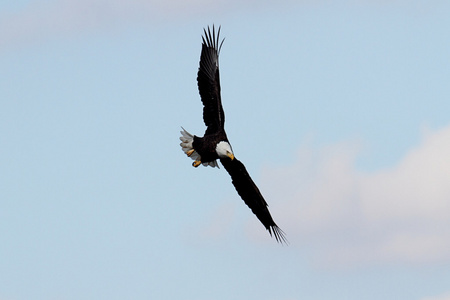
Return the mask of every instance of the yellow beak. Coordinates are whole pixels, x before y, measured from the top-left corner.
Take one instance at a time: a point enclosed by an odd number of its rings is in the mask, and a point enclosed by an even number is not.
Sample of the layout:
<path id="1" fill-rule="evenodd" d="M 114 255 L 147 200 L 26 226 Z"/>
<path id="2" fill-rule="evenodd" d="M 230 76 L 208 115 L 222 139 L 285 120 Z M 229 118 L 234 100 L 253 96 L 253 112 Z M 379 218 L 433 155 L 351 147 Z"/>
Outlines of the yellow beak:
<path id="1" fill-rule="evenodd" d="M 228 151 L 227 155 L 232 161 L 234 158 L 234 157 L 233 153 L 229 152 Z"/>

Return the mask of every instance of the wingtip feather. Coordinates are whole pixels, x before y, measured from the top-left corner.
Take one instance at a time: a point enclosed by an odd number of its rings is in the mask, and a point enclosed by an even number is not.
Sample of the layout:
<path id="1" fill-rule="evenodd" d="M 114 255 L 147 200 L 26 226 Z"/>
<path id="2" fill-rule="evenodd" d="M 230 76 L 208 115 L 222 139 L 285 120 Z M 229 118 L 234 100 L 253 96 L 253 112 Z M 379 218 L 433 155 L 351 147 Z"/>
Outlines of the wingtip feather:
<path id="1" fill-rule="evenodd" d="M 220 36 L 221 26 L 219 26 L 217 31 L 215 30 L 215 26 L 213 23 L 212 27 L 212 31 L 210 25 L 205 28 L 203 28 L 204 32 L 204 34 L 202 37 L 203 44 L 207 47 L 210 47 L 216 50 L 218 55 L 219 54 L 225 39 L 224 37 L 221 42 L 220 40 Z"/>
<path id="2" fill-rule="evenodd" d="M 272 225 L 274 226 L 269 227 L 269 232 L 272 237 L 272 231 L 277 242 L 283 245 L 283 244 L 288 245 L 289 243 L 285 235 L 284 231 L 280 229 L 277 225 Z"/>

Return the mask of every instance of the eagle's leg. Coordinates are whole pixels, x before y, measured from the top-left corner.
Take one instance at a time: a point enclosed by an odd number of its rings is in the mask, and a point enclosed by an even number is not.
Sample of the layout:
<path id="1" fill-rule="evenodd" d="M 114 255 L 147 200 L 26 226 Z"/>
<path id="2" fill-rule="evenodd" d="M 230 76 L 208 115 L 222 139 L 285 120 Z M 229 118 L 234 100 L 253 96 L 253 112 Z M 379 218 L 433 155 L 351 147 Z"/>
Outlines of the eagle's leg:
<path id="1" fill-rule="evenodd" d="M 193 149 L 190 150 L 186 152 L 186 153 L 189 158 L 192 154 L 193 154 L 195 150 Z"/>
<path id="2" fill-rule="evenodd" d="M 192 165 L 194 167 L 198 167 L 202 162 L 201 161 L 197 161 L 197 160 L 193 162 Z"/>

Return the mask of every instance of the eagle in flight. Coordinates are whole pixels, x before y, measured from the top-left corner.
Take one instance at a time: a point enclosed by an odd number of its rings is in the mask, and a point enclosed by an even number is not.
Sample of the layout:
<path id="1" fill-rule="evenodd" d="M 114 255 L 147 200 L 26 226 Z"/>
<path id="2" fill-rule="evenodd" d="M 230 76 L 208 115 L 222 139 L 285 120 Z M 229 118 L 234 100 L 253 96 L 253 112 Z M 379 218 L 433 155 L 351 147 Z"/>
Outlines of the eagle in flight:
<path id="1" fill-rule="evenodd" d="M 219 53 L 224 40 L 220 41 L 219 37 L 220 31 L 220 26 L 216 35 L 214 25 L 212 31 L 204 29 L 204 33 L 198 73 L 197 79 L 199 92 L 203 105 L 203 119 L 207 128 L 203 137 L 198 137 L 189 133 L 183 127 L 181 132 L 182 136 L 180 137 L 182 150 L 190 157 L 194 160 L 192 166 L 197 167 L 201 164 L 205 166 L 218 167 L 217 158 L 219 160 L 230 175 L 234 186 L 240 196 L 247 205 L 270 233 L 279 243 L 287 243 L 284 233 L 275 223 L 268 209 L 268 205 L 264 199 L 258 188 L 251 178 L 243 164 L 235 157 L 228 139 L 224 128 L 225 116 L 221 101 L 220 90 L 219 67 Z"/>

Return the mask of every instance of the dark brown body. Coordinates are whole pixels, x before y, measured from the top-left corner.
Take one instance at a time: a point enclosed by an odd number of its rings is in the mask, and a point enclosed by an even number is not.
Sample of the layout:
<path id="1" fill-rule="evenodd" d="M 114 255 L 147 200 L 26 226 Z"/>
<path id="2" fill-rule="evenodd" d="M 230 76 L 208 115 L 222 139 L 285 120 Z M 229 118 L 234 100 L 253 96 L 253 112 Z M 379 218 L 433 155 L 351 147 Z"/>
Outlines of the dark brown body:
<path id="1" fill-rule="evenodd" d="M 223 131 L 212 134 L 208 134 L 203 137 L 194 136 L 193 147 L 201 157 L 201 161 L 204 163 L 213 161 L 219 159 L 216 150 L 216 146 L 219 142 L 224 141 L 229 142 L 224 131 Z"/>

